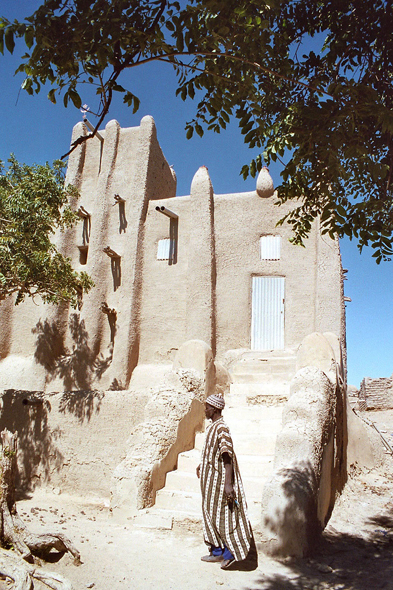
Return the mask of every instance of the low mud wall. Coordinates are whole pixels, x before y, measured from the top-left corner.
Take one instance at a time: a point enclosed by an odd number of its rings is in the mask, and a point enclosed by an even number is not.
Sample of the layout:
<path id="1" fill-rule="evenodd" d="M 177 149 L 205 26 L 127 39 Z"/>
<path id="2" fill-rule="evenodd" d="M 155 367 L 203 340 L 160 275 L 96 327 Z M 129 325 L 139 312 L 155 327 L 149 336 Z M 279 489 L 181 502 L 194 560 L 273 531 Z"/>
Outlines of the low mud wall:
<path id="1" fill-rule="evenodd" d="M 40 392 L 13 390 L 6 390 L 1 394 L 0 430 L 6 428 L 13 432 L 18 431 L 18 466 L 19 472 L 17 485 L 19 493 L 26 493 L 39 486 L 52 490 L 81 494 L 92 497 L 109 498 L 111 479 L 114 470 L 125 457 L 126 443 L 132 430 L 143 420 L 144 410 L 148 400 L 147 394 L 127 391 L 83 391 L 47 394 Z"/>

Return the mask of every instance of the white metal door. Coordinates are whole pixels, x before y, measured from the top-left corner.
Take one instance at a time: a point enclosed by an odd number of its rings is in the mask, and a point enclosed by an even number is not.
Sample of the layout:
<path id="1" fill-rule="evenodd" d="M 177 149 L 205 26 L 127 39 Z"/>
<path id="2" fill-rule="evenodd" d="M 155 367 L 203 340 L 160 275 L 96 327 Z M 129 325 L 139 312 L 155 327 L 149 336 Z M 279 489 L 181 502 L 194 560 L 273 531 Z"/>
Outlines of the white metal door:
<path id="1" fill-rule="evenodd" d="M 252 350 L 277 350 L 284 349 L 284 311 L 285 281 L 285 277 L 272 277 L 254 276 L 252 279 L 252 310 L 251 333 L 251 346 Z"/>

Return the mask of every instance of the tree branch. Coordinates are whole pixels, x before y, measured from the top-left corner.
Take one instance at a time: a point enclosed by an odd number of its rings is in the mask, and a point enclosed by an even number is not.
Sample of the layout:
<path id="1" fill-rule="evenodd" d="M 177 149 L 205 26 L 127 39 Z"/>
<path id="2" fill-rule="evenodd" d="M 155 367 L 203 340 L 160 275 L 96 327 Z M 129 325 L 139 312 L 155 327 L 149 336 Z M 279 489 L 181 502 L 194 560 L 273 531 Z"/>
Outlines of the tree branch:
<path id="1" fill-rule="evenodd" d="M 93 131 L 89 134 L 85 136 L 81 136 L 74 141 L 71 145 L 70 150 L 60 158 L 62 160 L 72 153 L 78 146 L 82 144 L 89 139 L 95 136 L 98 131 L 100 126 L 109 110 L 112 99 L 113 92 L 111 88 L 108 88 L 108 95 L 105 102 L 104 107 L 98 122 L 95 127 Z"/>
<path id="2" fill-rule="evenodd" d="M 128 69 L 154 61 L 159 61 L 169 57 L 190 56 L 196 56 L 218 58 L 222 57 L 236 61 L 256 68 L 275 77 L 277 77 L 291 83 L 300 85 L 305 88 L 317 92 L 321 90 L 301 81 L 278 73 L 256 62 L 253 62 L 237 56 L 228 53 L 216 52 L 173 52 L 165 54 L 154 56 L 147 58 L 136 63 L 124 66 Z M 325 94 L 330 95 L 326 91 Z"/>
<path id="3" fill-rule="evenodd" d="M 167 4 L 167 0 L 161 0 L 161 4 L 156 16 L 153 21 L 153 22 L 149 28 L 147 30 L 148 33 L 153 31 L 158 23 L 164 11 Z"/>
<path id="4" fill-rule="evenodd" d="M 243 58 L 228 53 L 206 52 L 173 52 L 147 58 L 143 60 L 132 63 L 125 62 L 115 68 L 107 82 L 114 82 L 124 69 L 129 69 L 155 61 L 159 61 L 172 63 L 169 58 L 186 57 L 198 56 L 202 57 L 223 58 L 233 60 L 256 68 L 268 74 L 294 84 L 297 84 L 309 90 L 319 92 L 319 89 L 296 79 L 278 73 L 256 62 L 252 62 Z M 109 110 L 112 99 L 113 91 L 107 83 L 102 85 L 103 93 L 102 92 L 103 108 L 99 120 L 94 129 L 91 133 L 85 136 L 81 136 L 71 144 L 70 150 L 61 157 L 62 160 L 71 154 L 77 147 L 96 135 L 99 128 Z M 177 61 L 177 65 L 204 72 L 209 75 L 216 76 L 229 82 L 230 80 L 218 74 L 215 74 L 207 70 L 198 69 L 194 66 Z M 165 9 L 166 0 L 162 0 L 161 10 Z M 134 60 L 135 54 L 129 58 Z M 104 88 L 107 87 L 107 95 Z M 325 94 L 330 95 L 326 91 Z"/>

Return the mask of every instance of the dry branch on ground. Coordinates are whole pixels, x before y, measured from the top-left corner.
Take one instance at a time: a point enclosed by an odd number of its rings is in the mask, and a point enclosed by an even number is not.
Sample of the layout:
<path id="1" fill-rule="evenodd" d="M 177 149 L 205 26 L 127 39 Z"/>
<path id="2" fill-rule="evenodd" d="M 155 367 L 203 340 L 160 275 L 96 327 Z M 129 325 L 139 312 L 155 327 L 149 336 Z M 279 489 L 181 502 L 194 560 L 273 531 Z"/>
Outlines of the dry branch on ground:
<path id="1" fill-rule="evenodd" d="M 39 534 L 30 532 L 18 514 L 15 499 L 15 478 L 17 467 L 17 434 L 4 430 L 1 434 L 2 445 L 1 462 L 0 499 L 1 546 L 6 547 L 12 547 L 13 551 L 4 549 L 0 549 L 0 574 L 14 580 L 14 590 L 30 590 L 33 584 L 33 579 L 39 580 L 54 590 L 72 590 L 70 582 L 58 574 L 47 571 L 35 565 L 34 556 L 45 559 L 53 548 L 60 553 L 72 553 L 76 563 L 80 563 L 80 554 L 67 537 L 60 533 L 49 533 Z"/>

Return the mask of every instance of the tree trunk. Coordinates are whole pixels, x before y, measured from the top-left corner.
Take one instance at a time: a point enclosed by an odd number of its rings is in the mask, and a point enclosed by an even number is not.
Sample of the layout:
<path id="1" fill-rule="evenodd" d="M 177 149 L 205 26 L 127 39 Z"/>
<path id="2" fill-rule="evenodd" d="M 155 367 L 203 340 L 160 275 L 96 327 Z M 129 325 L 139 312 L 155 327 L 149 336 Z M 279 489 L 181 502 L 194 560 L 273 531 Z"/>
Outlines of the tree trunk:
<path id="1" fill-rule="evenodd" d="M 54 590 L 71 590 L 71 584 L 60 575 L 47 572 L 34 566 L 34 554 L 44 559 L 53 548 L 61 553 L 69 552 L 73 555 L 76 563 L 80 563 L 80 554 L 67 537 L 60 533 L 51 533 L 37 534 L 29 532 L 17 512 L 15 498 L 15 477 L 17 469 L 17 433 L 12 433 L 5 429 L 1 434 L 2 444 L 0 486 L 0 534 L 2 546 L 12 546 L 15 552 L 0 549 L 0 573 L 14 580 L 14 590 L 29 590 L 32 586 L 32 578 L 38 579 Z"/>

